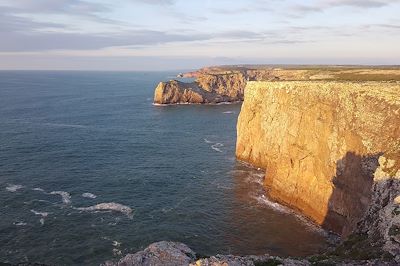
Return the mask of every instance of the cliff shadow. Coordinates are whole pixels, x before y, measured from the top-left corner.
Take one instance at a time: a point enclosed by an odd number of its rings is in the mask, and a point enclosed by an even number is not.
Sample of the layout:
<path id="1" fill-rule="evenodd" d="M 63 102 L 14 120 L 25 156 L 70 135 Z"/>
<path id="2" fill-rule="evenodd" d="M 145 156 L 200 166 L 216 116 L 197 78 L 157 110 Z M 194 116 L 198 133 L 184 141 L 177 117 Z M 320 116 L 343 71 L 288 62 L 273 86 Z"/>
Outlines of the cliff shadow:
<path id="1" fill-rule="evenodd" d="M 336 232 L 345 237 L 352 233 L 356 228 L 358 223 L 366 212 L 370 203 L 372 198 L 374 179 L 374 174 L 379 166 L 379 157 L 384 153 L 379 153 L 368 155 L 361 155 L 354 152 L 347 152 L 343 158 L 337 161 L 336 174 L 332 180 L 334 187 L 328 203 L 328 211 L 322 225 L 326 229 Z"/>

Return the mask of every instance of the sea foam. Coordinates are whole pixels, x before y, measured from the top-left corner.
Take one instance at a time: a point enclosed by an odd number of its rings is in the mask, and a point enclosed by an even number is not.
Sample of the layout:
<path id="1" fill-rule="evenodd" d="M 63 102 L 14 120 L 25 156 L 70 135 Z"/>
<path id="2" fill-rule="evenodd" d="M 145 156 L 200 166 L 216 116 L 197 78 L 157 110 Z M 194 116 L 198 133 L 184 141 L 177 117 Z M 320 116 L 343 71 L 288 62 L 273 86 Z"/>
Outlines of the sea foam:
<path id="1" fill-rule="evenodd" d="M 36 215 L 40 215 L 41 217 L 39 221 L 40 221 L 41 225 L 44 225 L 45 219 L 48 215 L 50 213 L 46 212 L 39 212 L 32 209 L 31 212 L 35 214 Z"/>
<path id="2" fill-rule="evenodd" d="M 112 202 L 110 203 L 101 203 L 93 206 L 76 208 L 75 209 L 82 211 L 106 211 L 108 210 L 120 212 L 126 215 L 130 218 L 134 217 L 133 216 L 133 211 L 130 207 L 117 203 Z"/>
<path id="3" fill-rule="evenodd" d="M 12 192 L 16 192 L 18 190 L 23 188 L 25 186 L 19 185 L 9 184 L 6 188 L 7 191 Z"/>
<path id="4" fill-rule="evenodd" d="M 90 193 L 84 193 L 83 192 L 82 197 L 93 199 L 97 198 L 98 197 L 94 194 Z"/>
<path id="5" fill-rule="evenodd" d="M 213 143 L 213 142 L 207 139 L 204 139 L 204 142 L 209 144 L 212 143 Z"/>
<path id="6" fill-rule="evenodd" d="M 278 203 L 274 202 L 270 200 L 264 195 L 259 195 L 255 197 L 255 198 L 259 204 L 262 204 L 267 206 L 273 209 L 283 213 L 292 213 L 292 211 L 284 206 Z"/>
<path id="7" fill-rule="evenodd" d="M 60 195 L 62 198 L 63 203 L 66 204 L 71 204 L 71 197 L 69 193 L 64 191 L 54 191 L 50 192 L 50 194 L 55 195 Z"/>
<path id="8" fill-rule="evenodd" d="M 211 148 L 216 151 L 219 152 L 223 153 L 221 152 L 223 151 L 219 148 L 224 146 L 224 145 L 220 143 L 216 143 L 212 145 Z"/>

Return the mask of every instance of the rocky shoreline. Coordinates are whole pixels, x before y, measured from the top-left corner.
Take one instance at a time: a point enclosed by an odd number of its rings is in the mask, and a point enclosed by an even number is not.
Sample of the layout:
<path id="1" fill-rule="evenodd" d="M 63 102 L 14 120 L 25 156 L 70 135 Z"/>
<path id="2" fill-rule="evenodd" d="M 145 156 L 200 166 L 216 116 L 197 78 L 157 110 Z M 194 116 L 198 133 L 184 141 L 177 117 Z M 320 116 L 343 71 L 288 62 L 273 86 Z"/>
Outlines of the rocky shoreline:
<path id="1" fill-rule="evenodd" d="M 153 266 L 157 265 L 170 266 L 186 265 L 193 266 L 273 266 L 277 265 L 292 266 L 298 265 L 302 266 L 317 265 L 384 265 L 392 266 L 400 264 L 399 258 L 395 259 L 386 258 L 374 259 L 362 259 L 356 260 L 338 255 L 333 252 L 328 252 L 325 254 L 303 258 L 285 258 L 267 255 L 255 256 L 216 255 L 211 257 L 203 258 L 197 254 L 185 244 L 173 242 L 162 241 L 150 245 L 145 249 L 136 253 L 127 255 L 118 261 L 107 261 L 101 266 Z"/>

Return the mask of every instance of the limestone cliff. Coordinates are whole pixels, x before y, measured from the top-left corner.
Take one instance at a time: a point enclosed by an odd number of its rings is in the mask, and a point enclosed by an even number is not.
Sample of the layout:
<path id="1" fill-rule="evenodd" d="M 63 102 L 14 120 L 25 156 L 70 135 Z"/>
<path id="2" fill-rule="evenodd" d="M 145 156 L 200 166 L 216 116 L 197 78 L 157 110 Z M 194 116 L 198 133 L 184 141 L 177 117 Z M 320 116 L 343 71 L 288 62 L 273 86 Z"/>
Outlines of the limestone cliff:
<path id="1" fill-rule="evenodd" d="M 237 125 L 237 145 L 236 154 L 239 159 L 266 169 L 265 186 L 271 198 L 297 209 L 324 227 L 346 236 L 355 231 L 364 232 L 382 241 L 388 251 L 400 252 L 400 205 L 394 201 L 399 194 L 400 165 L 400 82 L 378 82 L 294 81 L 291 82 L 248 82 L 245 92 L 245 98 Z"/>
<path id="2" fill-rule="evenodd" d="M 275 67 L 264 65 L 249 65 L 245 66 L 225 66 L 207 67 L 191 72 L 178 74 L 179 77 L 185 77 L 196 78 L 196 81 L 192 83 L 185 83 L 174 80 L 167 82 L 161 82 L 157 88 L 154 97 L 154 103 L 159 104 L 217 103 L 222 102 L 234 102 L 243 100 L 244 90 L 248 81 L 305 81 L 309 80 L 344 81 L 365 81 L 369 80 L 390 81 L 400 81 L 400 69 L 397 67 L 373 67 L 329 66 L 297 66 Z"/>

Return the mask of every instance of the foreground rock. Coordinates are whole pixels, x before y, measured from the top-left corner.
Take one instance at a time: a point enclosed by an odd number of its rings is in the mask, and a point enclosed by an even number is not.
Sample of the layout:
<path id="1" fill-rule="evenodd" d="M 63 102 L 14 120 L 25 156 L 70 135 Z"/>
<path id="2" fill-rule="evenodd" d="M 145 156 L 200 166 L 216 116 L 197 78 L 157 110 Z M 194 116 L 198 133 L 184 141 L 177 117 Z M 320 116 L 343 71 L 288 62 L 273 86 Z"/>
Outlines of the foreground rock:
<path id="1" fill-rule="evenodd" d="M 355 252 L 354 256 L 358 257 L 369 256 L 377 250 L 376 257 L 388 255 L 397 256 L 400 252 L 400 205 L 396 199 L 400 194 L 400 82 L 364 82 L 360 83 L 348 82 L 296 82 L 250 82 L 246 88 L 245 99 L 237 125 L 238 134 L 236 154 L 239 159 L 266 169 L 265 186 L 271 198 L 298 210 L 326 228 L 345 236 L 356 233 L 357 244 L 362 246 L 357 250 L 344 247 L 340 255 Z"/>
<path id="2" fill-rule="evenodd" d="M 196 254 L 188 247 L 185 244 L 172 242 L 162 241 L 150 245 L 145 249 L 134 254 L 129 254 L 117 262 L 106 262 L 103 266 L 120 266 L 141 265 L 145 266 L 160 265 L 170 266 L 181 265 L 188 265 L 195 260 Z"/>
<path id="3" fill-rule="evenodd" d="M 163 241 L 152 244 L 144 250 L 136 253 L 127 255 L 117 262 L 107 262 L 102 265 L 105 266 L 184 266 L 241 266 L 274 265 L 283 265 L 287 266 L 302 265 L 306 266 L 311 265 L 397 265 L 397 261 L 391 260 L 386 261 L 384 260 L 348 260 L 333 256 L 316 256 L 302 259 L 282 258 L 274 256 L 265 255 L 259 256 L 244 256 L 222 255 L 218 255 L 207 258 L 197 258 L 196 254 L 187 245 L 180 243 Z"/>

